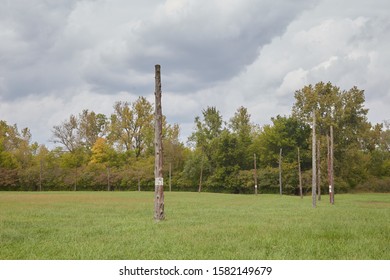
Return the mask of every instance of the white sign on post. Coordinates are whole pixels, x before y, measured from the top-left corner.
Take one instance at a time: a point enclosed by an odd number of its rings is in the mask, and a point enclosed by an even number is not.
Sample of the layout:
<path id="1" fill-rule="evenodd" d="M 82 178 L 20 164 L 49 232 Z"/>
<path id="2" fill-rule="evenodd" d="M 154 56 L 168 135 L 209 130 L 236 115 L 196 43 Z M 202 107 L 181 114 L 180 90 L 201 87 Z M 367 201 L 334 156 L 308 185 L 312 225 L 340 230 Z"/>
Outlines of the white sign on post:
<path id="1" fill-rule="evenodd" d="M 155 185 L 159 186 L 163 186 L 163 178 L 162 177 L 158 177 L 156 178 L 155 179 Z"/>

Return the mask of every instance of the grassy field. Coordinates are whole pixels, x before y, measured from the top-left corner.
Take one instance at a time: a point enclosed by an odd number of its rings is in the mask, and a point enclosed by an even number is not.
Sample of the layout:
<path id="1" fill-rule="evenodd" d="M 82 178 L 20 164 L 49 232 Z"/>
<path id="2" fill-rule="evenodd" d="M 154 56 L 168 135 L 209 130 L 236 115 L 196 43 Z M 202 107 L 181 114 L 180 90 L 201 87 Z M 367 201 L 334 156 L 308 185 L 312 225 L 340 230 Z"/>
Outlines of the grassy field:
<path id="1" fill-rule="evenodd" d="M 311 208 L 311 197 L 305 197 L 302 201 L 299 197 L 271 195 L 237 195 L 202 193 L 165 193 L 166 220 L 157 224 L 153 219 L 153 192 L 52 192 L 32 193 L 0 192 L 0 259 L 164 259 L 342 259 L 390 259 L 390 194 L 368 194 L 336 195 L 336 205 L 329 205 L 328 196 L 323 196 L 316 209 Z"/>

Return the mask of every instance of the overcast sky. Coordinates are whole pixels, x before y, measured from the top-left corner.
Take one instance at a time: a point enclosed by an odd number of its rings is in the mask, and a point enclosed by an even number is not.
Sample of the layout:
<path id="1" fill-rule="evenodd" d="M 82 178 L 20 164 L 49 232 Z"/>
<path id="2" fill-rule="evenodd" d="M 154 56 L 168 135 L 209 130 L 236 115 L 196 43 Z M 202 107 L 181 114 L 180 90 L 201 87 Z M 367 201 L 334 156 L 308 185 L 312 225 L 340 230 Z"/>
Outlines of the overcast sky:
<path id="1" fill-rule="evenodd" d="M 254 123 L 262 125 L 269 123 L 272 116 L 290 114 L 294 99 L 294 91 L 319 81 L 330 82 L 346 90 L 354 86 L 365 90 L 369 121 L 376 123 L 390 118 L 390 0 L 293 0 L 71 0 L 0 0 L 0 119 L 10 124 L 18 124 L 19 128 L 29 127 L 33 135 L 33 140 L 50 146 L 51 129 L 73 114 L 77 114 L 86 109 L 110 115 L 115 101 L 135 101 L 139 95 L 154 103 L 154 64 L 160 64 L 162 73 L 163 111 L 169 122 L 180 124 L 184 141 L 194 128 L 194 119 L 206 106 L 217 106 L 226 121 L 232 117 L 239 106 L 247 107 Z"/>

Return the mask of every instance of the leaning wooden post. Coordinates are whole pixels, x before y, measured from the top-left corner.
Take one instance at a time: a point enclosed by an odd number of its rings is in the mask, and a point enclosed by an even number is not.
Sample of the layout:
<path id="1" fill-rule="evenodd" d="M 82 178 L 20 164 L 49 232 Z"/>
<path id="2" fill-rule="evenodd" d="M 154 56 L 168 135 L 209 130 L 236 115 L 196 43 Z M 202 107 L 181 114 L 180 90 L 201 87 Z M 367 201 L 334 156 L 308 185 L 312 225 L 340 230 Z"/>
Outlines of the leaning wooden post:
<path id="1" fill-rule="evenodd" d="M 282 148 L 280 148 L 279 161 L 279 181 L 280 191 L 280 195 L 282 195 Z"/>
<path id="2" fill-rule="evenodd" d="M 163 157 L 162 134 L 162 120 L 161 91 L 161 82 L 160 65 L 155 65 L 155 172 L 155 187 L 154 210 L 154 218 L 156 221 L 165 220 L 164 209 L 164 201 L 163 178 Z"/>
<path id="3" fill-rule="evenodd" d="M 312 207 L 315 208 L 316 206 L 316 185 L 317 181 L 316 177 L 317 173 L 316 166 L 316 113 L 314 109 L 313 111 L 312 140 Z"/>
<path id="4" fill-rule="evenodd" d="M 254 154 L 254 173 L 255 189 L 255 195 L 259 194 L 258 193 L 257 177 L 257 173 L 256 158 L 256 154 Z"/>

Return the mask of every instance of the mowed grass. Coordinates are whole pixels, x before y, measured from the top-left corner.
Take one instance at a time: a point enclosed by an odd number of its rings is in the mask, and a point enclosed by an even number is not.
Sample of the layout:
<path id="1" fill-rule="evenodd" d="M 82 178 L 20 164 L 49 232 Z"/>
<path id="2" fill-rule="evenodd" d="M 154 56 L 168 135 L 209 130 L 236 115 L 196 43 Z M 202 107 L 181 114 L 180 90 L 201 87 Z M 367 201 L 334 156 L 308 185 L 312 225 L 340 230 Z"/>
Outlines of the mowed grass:
<path id="1" fill-rule="evenodd" d="M 153 220 L 153 192 L 45 192 L 39 193 L 23 192 L 0 192 L 0 259 L 88 259 L 140 259 L 179 260 L 198 259 L 202 260 L 215 259 L 355 259 L 390 259 L 390 194 L 368 194 L 336 195 L 336 205 L 329 205 L 328 196 L 323 196 L 315 209 L 311 208 L 311 197 L 300 197 L 272 195 L 236 195 L 226 194 L 165 192 L 166 220 L 158 223 Z"/>

